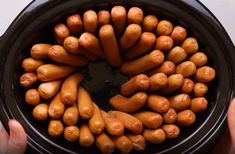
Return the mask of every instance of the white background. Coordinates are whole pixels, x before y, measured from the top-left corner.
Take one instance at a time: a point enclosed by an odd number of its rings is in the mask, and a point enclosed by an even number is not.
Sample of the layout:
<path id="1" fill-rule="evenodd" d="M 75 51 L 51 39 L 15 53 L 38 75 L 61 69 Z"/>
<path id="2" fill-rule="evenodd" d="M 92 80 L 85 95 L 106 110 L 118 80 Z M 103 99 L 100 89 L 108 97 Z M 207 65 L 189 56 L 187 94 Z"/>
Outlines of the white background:
<path id="1" fill-rule="evenodd" d="M 235 43 L 235 19 L 234 21 L 235 15 L 235 0 L 201 0 L 202 3 L 207 6 L 210 10 L 219 20 L 225 28 L 228 33 L 233 41 L 234 45 Z M 31 0 L 0 0 L 0 16 L 1 14 L 0 21 L 0 36 L 4 33 L 7 28 L 14 19 L 21 11 L 25 6 L 31 2 Z M 1 127 L 1 122 L 0 125 Z"/>
<path id="2" fill-rule="evenodd" d="M 234 45 L 235 43 L 235 19 L 234 21 L 235 15 L 235 0 L 201 0 L 202 4 L 203 2 L 219 20 L 225 28 L 228 33 L 233 41 Z M 0 36 L 4 33 L 7 28 L 14 19 L 21 11 L 27 4 L 31 2 L 31 0 L 0 0 L 0 16 L 1 14 L 0 21 Z"/>

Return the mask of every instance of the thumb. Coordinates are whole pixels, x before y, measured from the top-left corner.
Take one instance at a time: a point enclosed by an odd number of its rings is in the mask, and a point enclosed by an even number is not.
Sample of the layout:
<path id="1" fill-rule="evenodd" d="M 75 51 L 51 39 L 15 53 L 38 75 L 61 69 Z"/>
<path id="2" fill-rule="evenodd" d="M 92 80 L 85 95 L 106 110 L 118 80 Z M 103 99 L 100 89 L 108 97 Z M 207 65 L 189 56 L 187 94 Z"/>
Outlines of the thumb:
<path id="1" fill-rule="evenodd" d="M 8 143 L 8 145 L 7 154 L 13 154 L 11 153 L 18 154 L 23 154 L 25 152 L 27 145 L 27 139 L 26 134 L 24 130 L 24 129 L 20 123 L 15 120 L 10 120 L 8 124 L 9 124 L 10 132 L 10 137 Z"/>
<path id="2" fill-rule="evenodd" d="M 230 132 L 230 134 L 232 142 L 232 146 L 235 147 L 235 97 L 230 104 L 228 111 L 227 122 L 228 120 L 228 125 Z"/>

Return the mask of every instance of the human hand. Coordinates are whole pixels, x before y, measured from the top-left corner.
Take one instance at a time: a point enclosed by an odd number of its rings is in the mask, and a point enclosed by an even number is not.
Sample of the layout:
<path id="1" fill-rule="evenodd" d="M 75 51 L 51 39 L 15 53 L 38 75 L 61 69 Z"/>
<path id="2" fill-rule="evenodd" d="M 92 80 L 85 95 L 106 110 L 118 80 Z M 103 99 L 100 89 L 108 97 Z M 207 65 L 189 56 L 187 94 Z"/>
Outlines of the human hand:
<path id="1" fill-rule="evenodd" d="M 27 139 L 26 134 L 24 130 L 24 129 L 20 123 L 15 120 L 10 120 L 8 123 L 10 130 L 10 135 L 8 135 L 8 134 L 4 128 L 1 128 L 0 131 L 0 154 L 22 154 L 25 152 L 27 145 Z"/>
<path id="2" fill-rule="evenodd" d="M 235 98 L 234 98 L 231 103 L 228 110 L 228 115 L 227 119 L 229 131 L 231 143 L 230 142 L 229 152 L 228 150 L 229 154 L 234 154 L 235 152 Z"/>

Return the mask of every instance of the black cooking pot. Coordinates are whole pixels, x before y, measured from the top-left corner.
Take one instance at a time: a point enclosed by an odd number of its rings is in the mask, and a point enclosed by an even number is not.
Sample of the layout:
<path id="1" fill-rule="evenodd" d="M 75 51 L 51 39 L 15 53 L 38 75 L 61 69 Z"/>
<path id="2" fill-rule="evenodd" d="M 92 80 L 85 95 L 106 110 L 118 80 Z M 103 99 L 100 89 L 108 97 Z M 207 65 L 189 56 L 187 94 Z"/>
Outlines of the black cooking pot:
<path id="1" fill-rule="evenodd" d="M 12 118 L 19 120 L 26 130 L 28 138 L 28 152 L 35 153 L 98 153 L 97 147 L 87 148 L 82 148 L 76 143 L 67 143 L 63 138 L 55 139 L 51 137 L 47 134 L 47 122 L 38 122 L 32 118 L 32 108 L 24 104 L 24 95 L 25 91 L 19 84 L 19 78 L 22 73 L 21 66 L 22 59 L 29 55 L 30 48 L 34 43 L 44 42 L 53 43 L 52 32 L 53 25 L 59 21 L 64 20 L 66 15 L 78 11 L 83 12 L 84 10 L 91 9 L 97 10 L 102 9 L 110 9 L 113 5 L 120 4 L 128 8 L 131 6 L 139 6 L 143 9 L 145 13 L 152 13 L 158 15 L 159 18 L 163 17 L 188 28 L 190 34 L 198 38 L 202 48 L 206 52 L 210 59 L 209 64 L 216 68 L 217 76 L 216 80 L 210 85 L 210 90 L 207 98 L 209 102 L 206 112 L 197 116 L 197 122 L 191 127 L 182 129 L 180 137 L 176 139 L 168 141 L 160 145 L 148 145 L 147 150 L 143 153 L 199 153 L 207 151 L 215 141 L 222 127 L 225 122 L 228 105 L 235 92 L 235 51 L 232 42 L 222 26 L 206 7 L 205 7 L 198 1 L 190 0 L 192 1 L 184 0 L 180 1 L 170 0 L 135 0 L 131 1 L 125 0 L 120 0 L 116 1 L 112 0 L 55 0 L 51 1 L 47 0 L 35 0 L 28 5 L 18 16 L 8 29 L 1 39 L 0 43 L 0 79 L 1 83 L 0 100 L 0 118 L 4 126 L 8 129 L 7 121 Z M 106 68 L 106 64 L 98 63 L 100 64 L 88 66 L 95 75 L 100 74 L 100 78 L 106 82 L 96 82 L 97 78 L 88 79 L 94 84 L 89 84 L 85 85 L 92 94 L 101 108 L 108 108 L 105 102 L 106 96 L 114 92 L 109 86 L 109 81 L 116 76 L 117 83 L 125 78 L 119 73 L 112 69 Z"/>

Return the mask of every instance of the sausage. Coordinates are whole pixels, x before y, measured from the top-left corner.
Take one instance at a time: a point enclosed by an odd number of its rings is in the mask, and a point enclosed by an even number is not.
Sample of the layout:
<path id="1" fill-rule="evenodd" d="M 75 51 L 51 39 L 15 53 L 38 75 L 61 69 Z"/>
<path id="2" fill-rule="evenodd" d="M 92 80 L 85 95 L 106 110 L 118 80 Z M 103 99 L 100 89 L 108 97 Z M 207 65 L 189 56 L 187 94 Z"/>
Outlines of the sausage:
<path id="1" fill-rule="evenodd" d="M 141 8 L 137 7 L 131 7 L 128 12 L 127 15 L 127 20 L 128 24 L 137 24 L 142 25 L 143 19 L 144 14 Z"/>
<path id="2" fill-rule="evenodd" d="M 194 88 L 194 83 L 191 79 L 187 78 L 184 78 L 183 84 L 179 91 L 181 92 L 179 93 L 191 94 Z"/>
<path id="3" fill-rule="evenodd" d="M 176 90 L 182 87 L 184 80 L 184 79 L 183 75 L 179 74 L 175 74 L 171 75 L 168 77 L 166 86 L 159 91 L 163 94 L 168 94 L 175 91 Z"/>
<path id="4" fill-rule="evenodd" d="M 72 54 L 77 54 L 81 53 L 81 51 L 79 45 L 79 39 L 73 36 L 68 36 L 70 37 L 66 37 L 64 41 L 63 45 L 66 50 L 67 51 Z"/>
<path id="5" fill-rule="evenodd" d="M 118 44 L 117 43 L 117 42 L 113 28 L 111 25 L 105 25 L 100 28 L 99 35 L 104 51 L 106 58 L 110 65 L 114 67 L 118 67 L 122 64 L 122 60 Z"/>
<path id="6" fill-rule="evenodd" d="M 133 150 L 138 151 L 144 151 L 146 147 L 146 143 L 144 137 L 142 135 L 138 134 L 139 135 L 133 134 L 128 134 L 126 135 L 129 139 L 130 140 L 131 140 L 133 144 Z"/>
<path id="7" fill-rule="evenodd" d="M 198 51 L 199 46 L 197 40 L 195 38 L 191 37 L 190 37 L 186 39 L 182 42 L 181 46 L 187 53 L 189 55 L 193 54 Z"/>
<path id="8" fill-rule="evenodd" d="M 81 146 L 85 147 L 89 147 L 93 145 L 95 141 L 95 139 L 91 132 L 86 124 L 81 124 L 80 128 L 79 143 Z"/>
<path id="9" fill-rule="evenodd" d="M 143 134 L 144 137 L 147 142 L 153 144 L 160 144 L 164 142 L 166 138 L 166 135 L 163 129 L 162 128 L 159 128 L 155 129 L 144 129 Z"/>
<path id="10" fill-rule="evenodd" d="M 74 73 L 68 76 L 64 81 L 61 88 L 61 98 L 62 102 L 66 105 L 71 105 L 76 103 L 78 91 L 78 87 L 84 78 L 82 74 L 78 72 L 76 73 Z"/>
<path id="11" fill-rule="evenodd" d="M 164 61 L 166 62 L 163 62 L 160 66 L 155 68 L 149 71 L 151 72 L 147 73 L 150 75 L 153 75 L 157 73 L 163 73 L 168 76 L 174 74 L 175 72 L 175 64 L 173 62 L 169 61 Z"/>
<path id="12" fill-rule="evenodd" d="M 158 18 L 156 16 L 152 15 L 148 15 L 144 17 L 143 21 L 143 25 L 142 25 L 144 33 L 145 32 L 151 32 L 155 31 L 156 27 L 157 29 L 158 22 Z"/>
<path id="13" fill-rule="evenodd" d="M 23 68 L 25 72 L 32 72 L 36 71 L 36 69 L 40 66 L 44 64 L 45 63 L 41 60 L 37 60 L 32 58 L 27 58 L 23 60 L 22 64 L 22 68 Z"/>
<path id="14" fill-rule="evenodd" d="M 164 60 L 164 55 L 161 51 L 157 50 L 153 50 L 152 52 L 142 57 L 135 60 L 130 61 L 123 63 L 123 64 L 120 69 L 122 73 L 130 75 L 134 75 L 142 73 L 150 70 L 155 67 L 159 66 Z"/>
<path id="15" fill-rule="evenodd" d="M 94 34 L 96 33 L 98 24 L 98 17 L 95 11 L 91 10 L 86 11 L 83 15 L 83 20 L 84 28 L 85 32 L 88 32 Z"/>
<path id="16" fill-rule="evenodd" d="M 135 117 L 127 113 L 119 111 L 109 111 L 108 113 L 112 115 L 121 121 L 125 127 L 126 128 L 130 131 L 135 134 L 140 134 L 138 133 L 142 132 L 143 128 L 143 126 L 142 122 Z"/>
<path id="17" fill-rule="evenodd" d="M 192 55 L 189 59 L 190 61 L 194 63 L 197 67 L 201 67 L 205 65 L 207 63 L 208 59 L 206 55 L 204 53 L 200 52 L 196 52 L 196 53 Z"/>
<path id="18" fill-rule="evenodd" d="M 111 16 L 109 11 L 105 10 L 100 10 L 98 13 L 98 25 L 101 26 L 108 24 L 110 24 L 110 20 Z"/>
<path id="19" fill-rule="evenodd" d="M 208 66 L 205 66 L 198 68 L 195 74 L 195 80 L 199 82 L 206 83 L 210 82 L 215 79 L 215 77 L 216 73 L 214 69 Z"/>
<path id="20" fill-rule="evenodd" d="M 120 153 L 127 154 L 131 152 L 133 148 L 133 145 L 129 138 L 124 135 L 116 137 L 114 137 L 113 140 L 118 151 L 120 151 Z"/>
<path id="21" fill-rule="evenodd" d="M 176 111 L 172 108 L 168 108 L 170 109 L 165 113 L 163 115 L 164 123 L 169 124 L 175 123 L 175 122 L 177 119 L 177 115 Z"/>
<path id="22" fill-rule="evenodd" d="M 59 90 L 61 86 L 62 82 L 62 80 L 54 80 L 56 81 L 52 81 L 41 83 L 38 88 L 38 91 L 41 97 L 45 99 L 49 99 L 53 97 Z"/>
<path id="23" fill-rule="evenodd" d="M 185 110 L 185 109 L 189 108 L 191 103 L 191 99 L 189 95 L 185 94 L 178 94 L 176 95 L 168 98 L 168 99 L 170 103 L 170 107 L 174 109 L 174 110 L 178 112 L 179 111 Z"/>
<path id="24" fill-rule="evenodd" d="M 172 139 L 177 138 L 180 134 L 180 130 L 178 126 L 173 124 L 166 124 L 162 126 L 162 128 L 164 131 L 166 135 L 167 140 L 168 139 Z"/>
<path id="25" fill-rule="evenodd" d="M 50 58 L 55 61 L 57 62 L 66 64 L 79 67 L 82 67 L 88 64 L 88 60 L 82 56 L 78 55 L 71 54 L 66 51 L 64 47 L 57 45 L 52 46 L 49 50 L 48 54 L 49 58 Z"/>
<path id="26" fill-rule="evenodd" d="M 187 55 L 186 51 L 182 48 L 178 46 L 175 46 L 175 47 L 171 49 L 168 53 L 166 57 L 166 59 L 171 61 L 176 64 L 180 63 L 181 62 L 186 59 Z"/>
<path id="27" fill-rule="evenodd" d="M 62 120 L 55 120 L 51 119 L 48 126 L 48 134 L 53 137 L 58 137 L 62 135 L 64 130 L 64 127 L 61 121 Z"/>
<path id="28" fill-rule="evenodd" d="M 88 123 L 89 128 L 92 133 L 94 134 L 98 134 L 102 133 L 105 128 L 105 122 L 102 116 L 102 114 L 98 106 L 94 103 L 93 102 L 94 108 L 94 112 L 93 116 L 90 119 Z"/>
<path id="29" fill-rule="evenodd" d="M 127 15 L 125 7 L 121 6 L 114 6 L 111 10 L 111 20 L 112 20 L 116 35 L 119 36 L 120 36 L 120 35 L 124 29 L 125 27 Z"/>
<path id="30" fill-rule="evenodd" d="M 64 124 L 68 125 L 66 126 L 71 126 L 76 125 L 79 119 L 79 115 L 77 106 L 75 103 L 74 105 L 67 107 L 63 115 L 63 120 Z"/>
<path id="31" fill-rule="evenodd" d="M 89 94 L 85 89 L 80 86 L 78 89 L 78 95 L 77 104 L 80 116 L 84 119 L 89 119 L 93 116 L 94 112 L 94 109 L 93 102 L 90 95 Z"/>
<path id="32" fill-rule="evenodd" d="M 170 35 L 173 40 L 175 44 L 178 44 L 185 40 L 187 36 L 187 32 L 185 28 L 180 26 L 176 26 L 172 29 L 174 30 L 172 31 L 171 35 Z"/>
<path id="33" fill-rule="evenodd" d="M 31 54 L 32 58 L 39 60 L 48 58 L 48 54 L 49 48 L 53 45 L 49 44 L 45 44 L 41 43 L 40 44 L 36 44 L 32 46 L 31 50 Z"/>
<path id="34" fill-rule="evenodd" d="M 126 49 L 130 48 L 131 47 L 137 42 L 141 35 L 141 27 L 137 24 L 131 24 L 128 26 L 127 27 L 123 35 L 120 39 L 119 44 L 121 48 L 125 50 Z"/>
<path id="35" fill-rule="evenodd" d="M 185 77 L 189 77 L 195 74 L 196 70 L 196 66 L 193 62 L 189 61 L 185 61 L 181 63 L 177 66 L 176 67 L 176 72 L 177 74 L 181 74 Z"/>
<path id="36" fill-rule="evenodd" d="M 49 81 L 57 80 L 62 78 L 65 77 L 71 73 L 75 70 L 75 67 L 70 66 L 66 65 L 52 64 L 47 64 L 43 65 L 39 67 L 38 67 L 37 71 L 37 75 L 38 79 L 44 82 Z"/>
<path id="37" fill-rule="evenodd" d="M 177 113 L 177 124 L 184 127 L 190 126 L 194 123 L 196 119 L 196 115 L 190 110 L 188 109 Z"/>
<path id="38" fill-rule="evenodd" d="M 167 78 L 166 74 L 162 73 L 157 73 L 155 74 L 151 76 L 150 76 L 149 80 L 150 84 L 149 89 L 151 91 L 156 91 L 166 86 L 167 82 Z"/>
<path id="39" fill-rule="evenodd" d="M 208 86 L 206 84 L 198 82 L 199 83 L 196 83 L 193 89 L 193 95 L 196 97 L 200 97 L 204 96 L 207 92 L 208 90 Z"/>
<path id="40" fill-rule="evenodd" d="M 138 91 L 146 91 L 149 87 L 149 80 L 148 76 L 147 76 L 144 74 L 140 74 L 138 75 L 137 75 L 121 85 L 120 93 L 125 96 L 128 96 Z"/>
<path id="41" fill-rule="evenodd" d="M 35 89 L 30 89 L 26 92 L 25 97 L 25 102 L 30 105 L 34 106 L 39 104 L 40 102 L 40 97 L 39 92 Z"/>
<path id="42" fill-rule="evenodd" d="M 171 37 L 169 36 L 161 35 L 163 36 L 158 37 L 156 41 L 156 44 L 155 49 L 161 50 L 161 51 L 165 52 L 169 50 L 173 47 L 173 43 L 174 43 Z"/>
<path id="43" fill-rule="evenodd" d="M 49 105 L 48 112 L 49 116 L 52 118 L 57 119 L 63 116 L 65 110 L 65 106 L 61 100 L 60 97 L 60 93 L 57 93 L 57 94 L 52 100 Z"/>
<path id="44" fill-rule="evenodd" d="M 68 28 L 65 24 L 60 23 L 58 24 L 54 27 L 54 35 L 56 40 L 58 44 L 63 44 L 65 38 L 69 36 L 70 36 L 70 32 Z"/>
<path id="45" fill-rule="evenodd" d="M 80 45 L 79 50 L 79 51 L 81 54 L 82 55 L 88 59 L 88 60 L 93 61 L 99 60 L 98 59 L 99 57 L 92 53 L 86 50 L 82 47 Z"/>
<path id="46" fill-rule="evenodd" d="M 173 29 L 173 25 L 170 21 L 166 20 L 162 20 L 158 23 L 156 31 L 158 36 L 165 35 L 170 35 L 172 33 Z"/>
<path id="47" fill-rule="evenodd" d="M 152 95 L 149 95 L 146 105 L 153 110 L 158 113 L 166 113 L 168 110 L 170 106 L 170 104 L 167 98 L 157 95 L 156 95 L 150 94 Z"/>
<path id="48" fill-rule="evenodd" d="M 23 73 L 25 74 L 21 75 L 20 80 L 21 87 L 22 86 L 26 88 L 28 88 L 34 85 L 38 79 L 37 75 L 34 73 Z"/>
<path id="49" fill-rule="evenodd" d="M 67 126 L 66 128 L 65 126 L 64 133 L 64 137 L 67 141 L 72 142 L 74 142 L 78 140 L 79 136 L 79 128 L 76 126 Z"/>
<path id="50" fill-rule="evenodd" d="M 115 149 L 115 145 L 114 143 L 107 134 L 103 132 L 104 133 L 102 133 L 96 137 L 96 145 L 101 152 L 105 154 L 109 154 L 113 153 Z"/>
<path id="51" fill-rule="evenodd" d="M 135 45 L 126 51 L 125 55 L 124 53 L 124 57 L 127 61 L 128 60 L 134 59 L 148 52 L 152 49 L 156 42 L 156 37 L 153 33 L 147 32 L 143 32 L 145 33 L 142 33 L 139 39 L 139 41 L 137 41 L 136 45 Z"/>
<path id="52" fill-rule="evenodd" d="M 85 49 L 86 50 L 95 55 L 104 59 L 105 57 L 103 51 L 103 47 L 102 49 L 101 43 L 98 38 L 93 35 L 90 33 L 85 32 L 80 36 L 79 41 L 79 45 Z"/>
<path id="53" fill-rule="evenodd" d="M 150 128 L 155 129 L 161 126 L 161 125 L 163 121 L 163 119 L 161 115 L 157 113 L 149 111 L 140 111 L 134 114 L 134 116 L 140 120 L 146 128 Z"/>
<path id="54" fill-rule="evenodd" d="M 198 113 L 202 112 L 206 110 L 208 104 L 207 100 L 203 97 L 199 97 L 195 98 L 191 100 L 191 104 L 190 108 L 194 113 Z"/>
<path id="55" fill-rule="evenodd" d="M 101 110 L 102 116 L 104 120 L 106 127 L 106 131 L 111 135 L 115 136 L 119 136 L 123 134 L 124 130 L 124 126 L 121 121 L 116 118 L 108 113 L 104 111 Z"/>
<path id="56" fill-rule="evenodd" d="M 116 95 L 112 97 L 109 101 L 110 104 L 116 109 L 121 111 L 131 113 L 129 112 L 134 112 L 138 110 L 142 107 L 143 107 L 147 100 L 147 94 L 143 92 L 139 92 L 135 94 L 129 98 L 127 98 L 121 95 Z"/>
<path id="57" fill-rule="evenodd" d="M 66 20 L 66 24 L 69 30 L 73 35 L 78 36 L 82 33 L 83 25 L 83 24 L 80 14 L 74 14 L 69 16 L 68 16 Z"/>
<path id="58" fill-rule="evenodd" d="M 37 105 L 34 107 L 34 108 L 32 113 L 34 118 L 39 121 L 43 121 L 47 120 L 48 116 L 48 105 L 44 103 L 42 103 Z"/>

